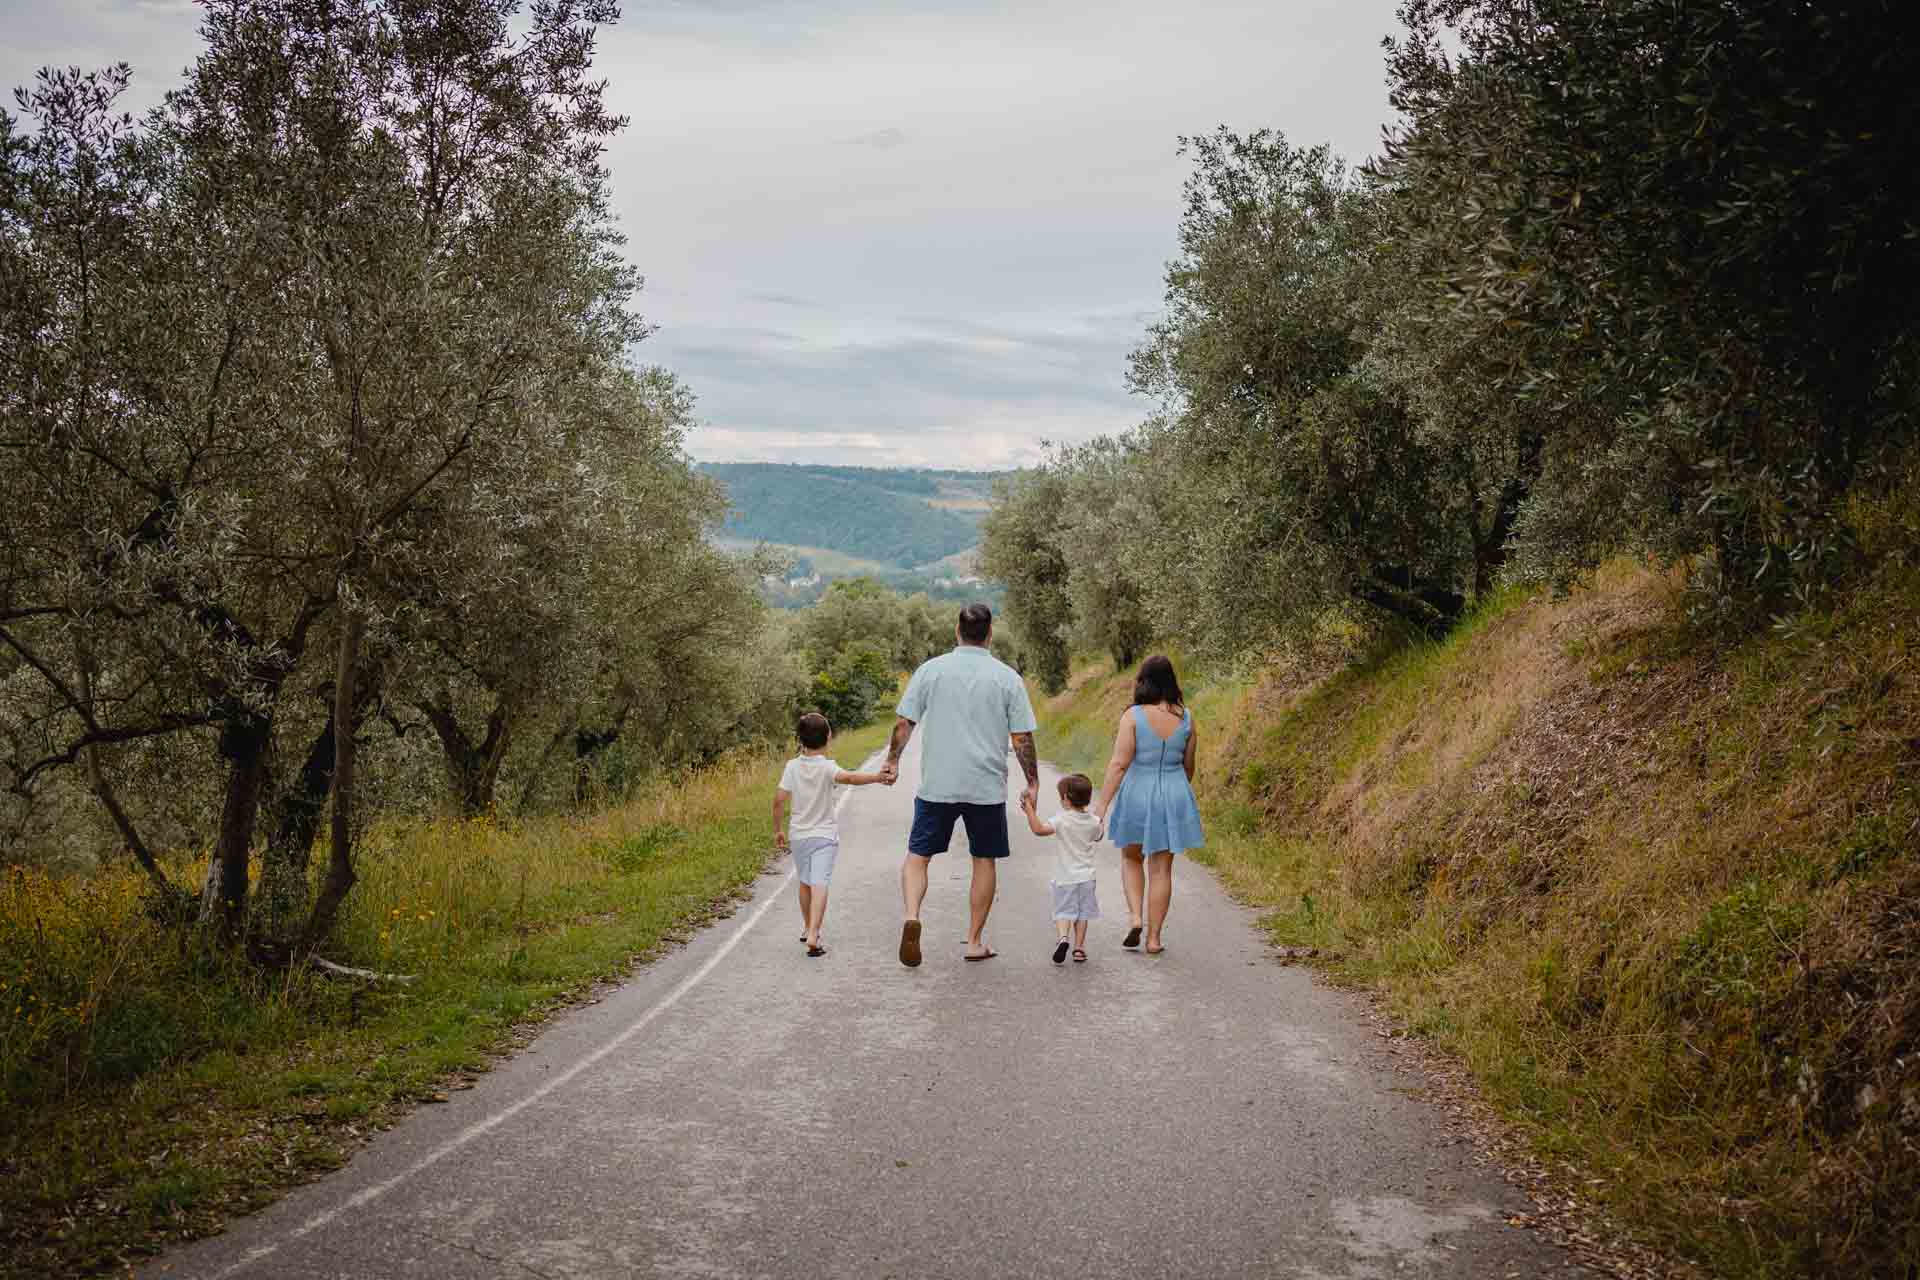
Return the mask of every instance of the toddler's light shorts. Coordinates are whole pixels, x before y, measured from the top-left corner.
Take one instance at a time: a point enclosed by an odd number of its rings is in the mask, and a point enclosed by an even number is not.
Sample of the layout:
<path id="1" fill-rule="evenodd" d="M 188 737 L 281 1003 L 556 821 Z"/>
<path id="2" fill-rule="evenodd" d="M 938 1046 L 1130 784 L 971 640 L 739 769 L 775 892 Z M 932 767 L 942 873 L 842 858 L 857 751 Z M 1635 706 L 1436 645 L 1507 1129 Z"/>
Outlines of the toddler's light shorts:
<path id="1" fill-rule="evenodd" d="M 1088 881 L 1064 884 L 1051 881 L 1052 897 L 1052 915 L 1054 920 L 1092 921 L 1100 918 L 1095 881 Z"/>
<path id="2" fill-rule="evenodd" d="M 791 853 L 799 882 L 812 887 L 826 887 L 830 882 L 839 847 L 836 839 L 825 837 L 798 837 L 791 842 Z"/>

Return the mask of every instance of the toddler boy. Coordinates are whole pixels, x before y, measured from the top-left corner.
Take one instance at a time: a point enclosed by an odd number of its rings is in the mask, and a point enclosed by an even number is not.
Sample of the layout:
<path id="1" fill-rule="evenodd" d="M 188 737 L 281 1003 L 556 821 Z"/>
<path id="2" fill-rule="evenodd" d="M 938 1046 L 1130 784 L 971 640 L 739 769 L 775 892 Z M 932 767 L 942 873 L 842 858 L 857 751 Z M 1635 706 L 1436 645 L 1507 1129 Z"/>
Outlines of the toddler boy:
<path id="1" fill-rule="evenodd" d="M 1063 963 L 1068 955 L 1070 930 L 1073 961 L 1085 962 L 1088 922 L 1100 916 L 1096 893 L 1094 850 L 1102 834 L 1100 818 L 1088 811 L 1093 791 L 1090 779 L 1078 773 L 1061 777 L 1057 789 L 1064 808 L 1042 823 L 1031 793 L 1023 797 L 1022 807 L 1034 835 L 1055 838 L 1055 866 L 1051 885 L 1053 917 L 1057 933 L 1052 959 L 1055 964 Z"/>

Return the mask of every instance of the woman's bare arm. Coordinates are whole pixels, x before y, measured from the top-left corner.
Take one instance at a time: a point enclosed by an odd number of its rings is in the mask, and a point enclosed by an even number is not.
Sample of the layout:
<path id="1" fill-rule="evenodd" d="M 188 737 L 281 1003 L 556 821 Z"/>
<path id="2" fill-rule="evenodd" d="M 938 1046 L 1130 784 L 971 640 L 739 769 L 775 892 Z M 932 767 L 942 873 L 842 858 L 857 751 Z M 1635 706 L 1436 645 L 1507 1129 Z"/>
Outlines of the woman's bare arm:
<path id="1" fill-rule="evenodd" d="M 1195 774 L 1196 764 L 1196 750 L 1197 728 L 1190 725 L 1183 755 L 1183 765 L 1187 779 L 1190 784 Z"/>
<path id="2" fill-rule="evenodd" d="M 1130 709 L 1123 716 L 1117 731 L 1100 798 L 1094 808 L 1095 815 L 1104 820 L 1136 750 L 1134 718 Z"/>

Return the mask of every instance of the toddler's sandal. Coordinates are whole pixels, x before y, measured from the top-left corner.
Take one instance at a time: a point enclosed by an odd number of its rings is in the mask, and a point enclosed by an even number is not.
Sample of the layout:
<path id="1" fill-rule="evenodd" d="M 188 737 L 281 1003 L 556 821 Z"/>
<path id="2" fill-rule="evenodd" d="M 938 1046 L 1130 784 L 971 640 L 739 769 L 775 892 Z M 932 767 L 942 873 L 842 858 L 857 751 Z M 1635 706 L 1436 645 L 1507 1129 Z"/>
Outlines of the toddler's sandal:
<path id="1" fill-rule="evenodd" d="M 1082 948 L 1074 948 L 1072 951 L 1072 957 L 1075 963 L 1082 963 L 1086 962 L 1088 958 L 1088 954 L 1086 950 Z"/>
<path id="2" fill-rule="evenodd" d="M 1057 965 L 1064 963 L 1070 944 L 1067 939 L 1060 939 L 1052 952 L 1052 962 Z"/>

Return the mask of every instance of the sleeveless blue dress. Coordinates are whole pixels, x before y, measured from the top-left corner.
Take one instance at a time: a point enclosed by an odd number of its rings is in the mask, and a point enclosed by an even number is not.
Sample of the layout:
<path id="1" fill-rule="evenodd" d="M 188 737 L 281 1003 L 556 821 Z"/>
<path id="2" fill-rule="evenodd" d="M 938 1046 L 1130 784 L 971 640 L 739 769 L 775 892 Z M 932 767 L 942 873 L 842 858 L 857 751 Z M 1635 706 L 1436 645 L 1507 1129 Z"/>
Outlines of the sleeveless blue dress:
<path id="1" fill-rule="evenodd" d="M 1109 837 L 1116 846 L 1140 845 L 1145 855 L 1168 850 L 1177 854 L 1204 844 L 1198 807 L 1184 768 L 1184 754 L 1192 729 L 1191 713 L 1186 711 L 1179 726 L 1164 739 L 1155 731 L 1141 706 L 1131 708 L 1135 724 L 1135 750 L 1107 821 Z"/>

